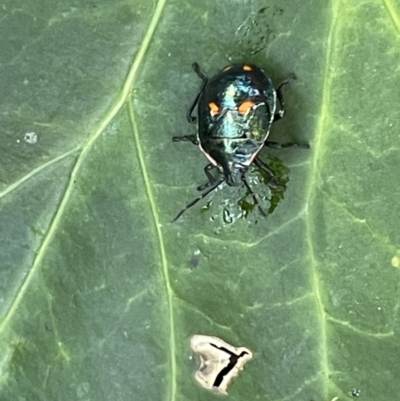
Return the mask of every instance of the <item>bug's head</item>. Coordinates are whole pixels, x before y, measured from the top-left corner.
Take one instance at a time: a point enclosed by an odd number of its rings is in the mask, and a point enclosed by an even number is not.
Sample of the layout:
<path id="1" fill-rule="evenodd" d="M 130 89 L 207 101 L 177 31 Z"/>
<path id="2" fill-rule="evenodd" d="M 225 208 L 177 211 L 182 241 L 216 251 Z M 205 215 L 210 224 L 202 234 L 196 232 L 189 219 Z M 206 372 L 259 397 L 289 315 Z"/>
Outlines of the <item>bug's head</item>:
<path id="1" fill-rule="evenodd" d="M 223 166 L 223 171 L 226 182 L 229 186 L 238 186 L 242 184 L 243 176 L 244 172 L 245 174 L 246 169 L 245 167 L 232 162 L 228 162 L 227 166 Z"/>

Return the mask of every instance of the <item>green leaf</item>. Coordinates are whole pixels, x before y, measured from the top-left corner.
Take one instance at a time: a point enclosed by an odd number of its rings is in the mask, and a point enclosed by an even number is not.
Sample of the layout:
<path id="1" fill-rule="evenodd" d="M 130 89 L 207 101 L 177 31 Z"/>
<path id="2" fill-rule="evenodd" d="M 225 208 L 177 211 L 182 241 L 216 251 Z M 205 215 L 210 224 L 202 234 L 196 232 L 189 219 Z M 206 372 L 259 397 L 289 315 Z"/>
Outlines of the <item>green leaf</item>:
<path id="1" fill-rule="evenodd" d="M 219 396 L 200 387 L 193 378 L 198 365 L 188 343 L 194 333 L 219 337 L 231 345 L 249 348 L 254 355 L 228 389 L 231 400 L 352 400 L 352 391 L 359 390 L 363 401 L 397 400 L 400 390 L 399 273 L 400 261 L 399 154 L 400 6 L 393 0 L 300 2 L 280 1 L 144 1 L 5 1 L 0 8 L 0 118 L 0 400 L 214 400 Z M 195 127 L 186 123 L 185 114 L 201 83 L 189 66 L 196 60 L 209 75 L 233 61 L 245 61 L 264 67 L 276 85 L 294 71 L 299 78 L 285 89 L 286 119 L 273 125 L 271 140 L 309 142 L 312 149 L 263 150 L 262 157 L 280 168 L 288 189 L 266 220 L 254 209 L 244 218 L 223 219 L 227 211 L 236 216 L 246 189 L 223 187 L 172 224 L 170 219 L 196 195 L 196 186 L 204 183 L 205 156 L 189 143 L 172 143 L 171 136 L 195 133 Z M 269 187 L 257 182 L 257 171 L 248 173 L 262 199 Z"/>

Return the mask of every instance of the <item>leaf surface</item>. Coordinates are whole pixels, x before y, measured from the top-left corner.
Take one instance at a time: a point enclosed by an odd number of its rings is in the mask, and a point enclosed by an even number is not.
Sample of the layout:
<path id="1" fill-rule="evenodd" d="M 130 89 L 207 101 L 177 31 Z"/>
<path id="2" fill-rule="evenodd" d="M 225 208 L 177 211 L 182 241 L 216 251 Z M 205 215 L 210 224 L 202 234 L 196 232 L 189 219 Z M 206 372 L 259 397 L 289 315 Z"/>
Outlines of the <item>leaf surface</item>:
<path id="1" fill-rule="evenodd" d="M 227 391 L 233 400 L 351 400 L 357 390 L 365 401 L 395 400 L 400 392 L 399 290 L 400 245 L 399 174 L 400 122 L 398 117 L 400 65 L 400 6 L 393 0 L 303 2 L 295 7 L 290 1 L 115 1 L 6 1 L 0 9 L 0 86 L 1 90 L 0 209 L 0 400 L 214 400 L 218 396 L 199 387 L 192 377 L 198 365 L 188 345 L 192 334 L 216 336 L 233 345 L 247 347 L 255 354 Z M 201 83 L 189 66 L 196 60 L 209 75 L 233 61 L 245 61 L 264 67 L 276 85 L 294 71 L 299 78 L 285 89 L 286 118 L 273 125 L 271 139 L 280 142 L 310 142 L 311 149 L 262 150 L 262 159 L 289 169 L 285 196 L 266 220 L 253 209 L 246 218 L 226 220 L 227 211 L 236 218 L 245 188 L 224 187 L 185 213 L 175 224 L 169 223 L 179 209 L 196 196 L 196 186 L 204 183 L 205 156 L 190 143 L 172 143 L 171 136 L 195 133 L 195 127 L 186 123 L 185 114 Z M 263 198 L 269 187 L 253 179 L 254 190 Z M 36 144 L 26 140 L 32 132 L 37 136 Z"/>

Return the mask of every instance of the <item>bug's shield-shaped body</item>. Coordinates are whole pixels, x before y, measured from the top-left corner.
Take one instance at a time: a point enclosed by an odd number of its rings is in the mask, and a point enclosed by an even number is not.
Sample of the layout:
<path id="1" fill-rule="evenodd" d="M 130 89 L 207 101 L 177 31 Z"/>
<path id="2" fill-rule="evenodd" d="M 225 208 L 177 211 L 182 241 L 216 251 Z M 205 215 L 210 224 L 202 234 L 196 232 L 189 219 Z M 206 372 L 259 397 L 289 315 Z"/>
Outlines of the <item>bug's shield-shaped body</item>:
<path id="1" fill-rule="evenodd" d="M 218 167 L 224 175 L 228 185 L 241 185 L 243 173 L 252 162 L 264 144 L 268 136 L 276 108 L 276 93 L 272 83 L 261 68 L 243 63 L 242 65 L 232 65 L 224 68 L 208 82 L 200 96 L 198 107 L 198 139 L 200 147 L 212 164 Z"/>

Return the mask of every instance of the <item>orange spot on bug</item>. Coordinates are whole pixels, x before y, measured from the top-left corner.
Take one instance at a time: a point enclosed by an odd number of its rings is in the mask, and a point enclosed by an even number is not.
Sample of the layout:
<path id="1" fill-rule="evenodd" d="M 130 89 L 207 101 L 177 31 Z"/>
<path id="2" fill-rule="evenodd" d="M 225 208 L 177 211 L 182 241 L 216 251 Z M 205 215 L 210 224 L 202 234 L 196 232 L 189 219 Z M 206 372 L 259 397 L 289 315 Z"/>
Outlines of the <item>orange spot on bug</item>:
<path id="1" fill-rule="evenodd" d="M 242 102 L 238 108 L 239 113 L 241 114 L 245 114 L 250 108 L 254 106 L 254 104 L 256 103 L 251 100 L 244 100 L 246 101 Z"/>
<path id="2" fill-rule="evenodd" d="M 218 113 L 219 112 L 219 108 L 217 104 L 213 102 L 210 102 L 208 105 L 211 111 L 211 112 L 213 115 Z"/>
<path id="3" fill-rule="evenodd" d="M 244 65 L 243 68 L 244 71 L 252 71 L 252 67 L 248 65 Z"/>

